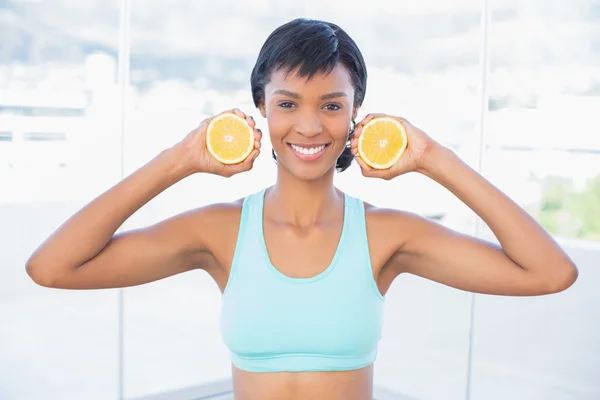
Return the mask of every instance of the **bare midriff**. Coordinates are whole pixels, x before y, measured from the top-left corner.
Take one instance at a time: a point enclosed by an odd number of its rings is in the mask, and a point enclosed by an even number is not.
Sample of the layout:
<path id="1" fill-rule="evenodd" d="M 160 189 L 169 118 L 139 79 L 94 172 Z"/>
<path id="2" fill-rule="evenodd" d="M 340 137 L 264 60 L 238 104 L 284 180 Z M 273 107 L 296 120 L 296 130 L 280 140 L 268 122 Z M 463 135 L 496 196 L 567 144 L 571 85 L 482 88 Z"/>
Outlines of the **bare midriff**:
<path id="1" fill-rule="evenodd" d="M 373 364 L 362 369 L 347 371 L 321 372 L 278 372 L 258 373 L 244 371 L 233 366 L 232 371 L 235 400 L 304 400 L 308 399 L 315 400 L 372 400 L 373 386 Z"/>

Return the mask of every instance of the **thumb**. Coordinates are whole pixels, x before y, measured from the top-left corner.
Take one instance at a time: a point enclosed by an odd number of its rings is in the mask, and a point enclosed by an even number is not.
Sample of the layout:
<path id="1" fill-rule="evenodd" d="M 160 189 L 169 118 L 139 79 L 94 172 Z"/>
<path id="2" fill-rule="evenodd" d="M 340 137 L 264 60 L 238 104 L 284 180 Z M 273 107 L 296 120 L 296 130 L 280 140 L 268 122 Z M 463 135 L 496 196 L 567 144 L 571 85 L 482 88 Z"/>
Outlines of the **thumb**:
<path id="1" fill-rule="evenodd" d="M 243 166 L 247 168 L 247 170 L 251 169 L 253 166 L 254 162 L 259 155 L 260 153 L 260 149 L 254 149 L 248 157 L 240 164 Z"/>
<path id="2" fill-rule="evenodd" d="M 232 173 L 235 174 L 251 170 L 253 166 L 255 160 L 258 156 L 260 154 L 260 150 L 258 149 L 254 149 L 248 157 L 242 162 L 238 164 L 228 166 L 231 170 Z"/>

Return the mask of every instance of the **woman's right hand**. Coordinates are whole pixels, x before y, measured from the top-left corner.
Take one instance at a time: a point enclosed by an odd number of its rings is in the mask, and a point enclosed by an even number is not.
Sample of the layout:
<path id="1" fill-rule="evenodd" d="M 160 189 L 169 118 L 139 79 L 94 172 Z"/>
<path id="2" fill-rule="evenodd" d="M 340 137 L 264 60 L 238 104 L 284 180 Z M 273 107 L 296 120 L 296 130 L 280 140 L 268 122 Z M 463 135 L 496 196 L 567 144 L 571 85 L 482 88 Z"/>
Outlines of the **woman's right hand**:
<path id="1" fill-rule="evenodd" d="M 260 148 L 261 132 L 257 130 L 253 119 L 236 109 L 231 111 L 247 120 L 255 133 L 255 145 L 253 151 L 245 161 L 236 165 L 224 165 L 214 159 L 207 149 L 205 137 L 210 118 L 204 121 L 180 142 L 161 153 L 89 203 L 72 216 L 35 250 L 26 263 L 27 272 L 34 281 L 43 286 L 68 289 L 90 289 L 124 287 L 150 282 L 195 268 L 207 268 L 208 237 L 212 231 L 208 207 L 192 213 L 184 213 L 148 227 L 115 234 L 119 227 L 138 210 L 156 196 L 191 173 L 204 172 L 228 177 L 251 169 Z"/>
<path id="2" fill-rule="evenodd" d="M 230 165 L 224 164 L 215 159 L 210 153 L 207 148 L 206 141 L 206 134 L 207 128 L 210 122 L 215 116 L 206 119 L 195 129 L 188 133 L 182 141 L 176 144 L 176 146 L 182 155 L 181 162 L 185 164 L 184 168 L 193 174 L 198 172 L 209 173 L 225 177 L 230 177 L 236 174 L 250 170 L 253 166 L 254 161 L 260 152 L 262 133 L 256 126 L 254 119 L 236 108 L 236 109 L 225 111 L 227 113 L 234 113 L 245 119 L 249 125 L 255 131 L 255 144 L 254 149 L 250 155 L 241 163 Z"/>

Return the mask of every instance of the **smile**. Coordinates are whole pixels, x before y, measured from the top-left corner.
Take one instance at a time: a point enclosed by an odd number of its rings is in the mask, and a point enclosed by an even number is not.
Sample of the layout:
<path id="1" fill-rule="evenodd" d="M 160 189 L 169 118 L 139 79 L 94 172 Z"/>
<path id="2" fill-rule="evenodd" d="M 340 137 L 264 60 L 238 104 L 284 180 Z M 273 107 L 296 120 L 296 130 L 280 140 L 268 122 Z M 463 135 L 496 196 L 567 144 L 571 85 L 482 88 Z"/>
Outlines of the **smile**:
<path id="1" fill-rule="evenodd" d="M 292 144 L 289 144 L 290 147 L 296 155 L 300 158 L 304 160 L 310 160 L 310 161 L 318 159 L 325 151 L 329 144 L 325 144 L 313 146 L 308 146 Z"/>

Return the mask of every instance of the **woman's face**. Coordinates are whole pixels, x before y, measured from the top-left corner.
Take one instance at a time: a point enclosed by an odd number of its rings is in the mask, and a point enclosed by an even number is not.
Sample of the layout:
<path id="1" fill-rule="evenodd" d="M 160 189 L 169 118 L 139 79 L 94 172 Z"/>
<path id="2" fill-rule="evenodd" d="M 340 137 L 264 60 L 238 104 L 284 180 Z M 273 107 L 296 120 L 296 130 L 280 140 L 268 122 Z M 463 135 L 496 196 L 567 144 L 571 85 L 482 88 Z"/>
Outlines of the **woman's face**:
<path id="1" fill-rule="evenodd" d="M 330 74 L 317 73 L 309 80 L 305 77 L 299 77 L 294 70 L 286 76 L 285 70 L 273 71 L 270 82 L 265 86 L 265 98 L 259 107 L 262 115 L 267 118 L 270 138 L 277 157 L 278 165 L 302 180 L 315 180 L 334 170 L 338 158 L 344 149 L 352 120 L 356 118 L 357 109 L 353 105 L 354 91 L 349 73 L 343 65 L 339 64 Z"/>

